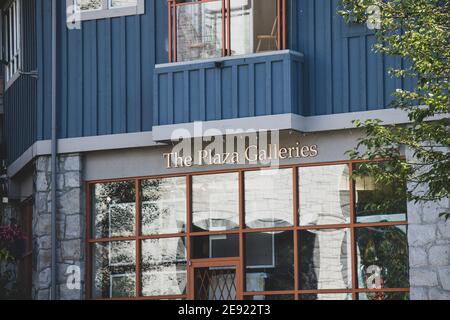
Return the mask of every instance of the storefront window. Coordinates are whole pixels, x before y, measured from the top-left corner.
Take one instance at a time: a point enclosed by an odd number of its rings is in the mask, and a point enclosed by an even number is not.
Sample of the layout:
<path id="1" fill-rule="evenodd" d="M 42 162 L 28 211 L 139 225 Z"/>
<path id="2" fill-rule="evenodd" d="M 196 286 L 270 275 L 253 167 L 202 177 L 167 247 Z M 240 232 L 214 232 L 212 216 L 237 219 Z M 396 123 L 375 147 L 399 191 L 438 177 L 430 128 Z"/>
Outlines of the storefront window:
<path id="1" fill-rule="evenodd" d="M 281 169 L 277 170 L 249 171 L 245 173 L 245 220 L 247 228 L 269 228 L 293 226 L 293 191 L 292 169 Z"/>
<path id="2" fill-rule="evenodd" d="M 248 233 L 245 238 L 246 260 L 246 291 L 248 292 L 257 291 L 255 292 L 268 291 L 291 290 L 294 288 L 294 253 L 293 236 L 292 232 L 269 232 L 265 233 Z"/>
<path id="3" fill-rule="evenodd" d="M 135 231 L 136 195 L 134 181 L 122 181 L 120 182 L 113 182 L 100 184 L 96 184 L 93 189 L 93 197 L 94 199 L 92 221 L 94 238 L 105 238 L 124 237 L 134 235 Z"/>
<path id="4" fill-rule="evenodd" d="M 226 174 L 206 175 L 194 176 L 192 179 L 192 205 L 193 209 L 192 216 L 194 231 L 218 231 L 239 229 L 239 205 L 238 174 L 234 173 L 228 173 Z"/>
<path id="5" fill-rule="evenodd" d="M 183 295 L 186 291 L 187 277 L 187 258 L 185 238 L 164 238 L 162 239 L 147 239 L 142 242 L 142 292 L 143 296 Z"/>
<path id="6" fill-rule="evenodd" d="M 96 244 L 93 249 L 93 255 L 94 259 L 93 264 L 94 268 L 93 273 L 93 296 L 96 298 L 119 298 L 135 296 L 135 279 L 136 281 L 135 270 L 136 266 L 135 259 L 135 243 L 132 241 L 115 241 L 106 243 Z"/>
<path id="7" fill-rule="evenodd" d="M 179 178 L 157 179 L 151 179 L 142 181 L 141 209 L 142 221 L 142 234 L 146 235 L 165 234 L 173 234 L 185 232 L 186 220 L 186 178 Z"/>
<path id="8" fill-rule="evenodd" d="M 300 289 L 305 290 L 344 289 L 351 289 L 351 274 L 352 270 L 351 265 L 351 242 L 349 229 L 331 230 L 325 228 L 320 230 L 304 230 L 299 232 L 299 247 L 300 265 Z"/>
<path id="9" fill-rule="evenodd" d="M 369 168 L 364 164 L 354 165 L 353 171 L 354 173 L 355 195 L 355 206 L 357 222 L 364 223 L 386 221 L 403 221 L 407 219 L 406 214 L 407 209 L 406 192 L 406 181 L 397 181 L 394 183 L 387 183 L 380 179 L 376 179 L 368 173 Z M 388 170 L 389 162 L 383 162 L 377 165 L 382 170 Z"/>
<path id="10" fill-rule="evenodd" d="M 350 214 L 350 195 L 349 172 L 348 165 L 335 165 L 331 166 L 303 167 L 299 169 L 299 199 L 300 205 L 299 209 L 300 225 L 305 226 L 311 225 L 344 224 L 349 222 Z"/>
<path id="11" fill-rule="evenodd" d="M 137 178 L 112 182 L 88 182 L 89 207 L 88 254 L 87 263 L 91 271 L 87 273 L 88 298 L 211 299 L 282 300 L 287 299 L 316 300 L 404 300 L 409 298 L 409 274 L 406 209 L 404 200 L 399 195 L 406 193 L 406 184 L 400 183 L 393 187 L 371 179 L 369 175 L 360 174 L 364 164 L 348 162 L 331 165 L 294 165 L 276 169 L 257 170 L 253 168 L 209 174 L 201 173 L 187 173 L 178 177 Z"/>
<path id="12" fill-rule="evenodd" d="M 358 279 L 360 288 L 369 289 L 398 288 L 406 288 L 409 286 L 408 243 L 407 239 L 406 226 L 395 226 L 393 227 L 383 227 L 363 228 L 357 229 L 356 233 L 357 253 Z"/>

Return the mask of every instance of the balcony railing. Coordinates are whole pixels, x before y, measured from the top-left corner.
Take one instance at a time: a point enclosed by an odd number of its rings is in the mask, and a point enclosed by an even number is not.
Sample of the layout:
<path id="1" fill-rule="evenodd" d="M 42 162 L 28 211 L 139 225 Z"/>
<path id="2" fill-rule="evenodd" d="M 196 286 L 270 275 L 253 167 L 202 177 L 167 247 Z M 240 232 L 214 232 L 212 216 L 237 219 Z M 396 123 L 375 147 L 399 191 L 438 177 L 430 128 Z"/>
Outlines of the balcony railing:
<path id="1" fill-rule="evenodd" d="M 154 93 L 155 102 L 154 115 L 155 126 L 203 121 L 218 120 L 292 113 L 301 114 L 303 97 L 303 54 L 287 50 L 237 57 L 228 57 L 202 61 L 175 63 L 157 65 L 155 70 Z"/>

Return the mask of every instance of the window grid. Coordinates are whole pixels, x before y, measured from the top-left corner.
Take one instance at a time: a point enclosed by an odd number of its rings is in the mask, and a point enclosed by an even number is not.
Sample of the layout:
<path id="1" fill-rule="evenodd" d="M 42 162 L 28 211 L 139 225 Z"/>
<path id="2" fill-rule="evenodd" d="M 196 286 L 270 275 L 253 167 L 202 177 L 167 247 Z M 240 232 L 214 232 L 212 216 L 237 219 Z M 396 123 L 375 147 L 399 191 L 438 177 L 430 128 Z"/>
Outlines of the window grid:
<path id="1" fill-rule="evenodd" d="M 104 180 L 87 182 L 87 244 L 87 260 L 89 272 L 86 273 L 87 297 L 92 299 L 92 281 L 91 276 L 93 271 L 91 262 L 93 245 L 100 243 L 107 243 L 113 241 L 136 241 L 136 297 L 119 299 L 139 299 L 148 300 L 171 299 L 190 299 L 194 283 L 190 283 L 191 261 L 197 261 L 191 258 L 191 241 L 194 237 L 231 234 L 239 235 L 239 257 L 235 258 L 239 260 L 240 264 L 238 270 L 240 278 L 239 298 L 245 298 L 263 295 L 271 296 L 278 295 L 291 295 L 297 300 L 302 300 L 302 295 L 313 294 L 331 294 L 350 293 L 353 300 L 358 300 L 358 294 L 365 293 L 408 293 L 410 288 L 395 288 L 367 289 L 358 287 L 358 279 L 356 243 L 356 230 L 364 228 L 402 226 L 408 226 L 407 220 L 401 221 L 360 223 L 356 223 L 355 198 L 355 184 L 352 178 L 353 165 L 364 162 L 365 161 L 342 161 L 326 163 L 280 166 L 280 169 L 293 169 L 293 210 L 294 226 L 284 227 L 249 229 L 245 227 L 245 189 L 244 173 L 249 171 L 266 170 L 266 168 L 255 168 L 232 170 L 219 170 L 194 173 L 165 175 L 149 177 L 142 177 L 131 179 Z M 343 230 L 348 229 L 350 233 L 351 245 L 351 278 L 352 286 L 348 289 L 321 289 L 307 290 L 300 288 L 300 272 L 299 263 L 301 258 L 298 253 L 299 243 L 303 240 L 299 236 L 299 231 L 306 230 L 330 230 L 328 229 Z M 342 224 L 313 225 L 299 226 L 299 210 L 298 169 L 304 167 L 339 165 L 349 165 L 350 201 L 350 223 Z M 245 282 L 245 234 L 268 232 L 280 232 L 287 231 L 293 232 L 294 250 L 294 267 L 295 279 L 294 290 L 289 290 L 248 292 L 244 290 Z M 239 229 L 235 230 L 192 232 L 192 176 L 209 175 L 239 172 Z M 141 241 L 148 239 L 181 238 L 186 238 L 187 280 L 186 295 L 142 296 L 141 279 Z M 141 181 L 149 179 L 161 179 L 175 177 L 186 177 L 186 229 L 184 233 L 153 235 L 141 235 L 141 210 L 140 205 Z M 91 191 L 93 186 L 98 183 L 126 181 L 134 180 L 136 187 L 136 219 L 135 236 L 126 237 L 100 238 L 95 239 L 91 238 L 91 199 Z M 226 258 L 211 258 L 210 260 L 223 260 Z"/>

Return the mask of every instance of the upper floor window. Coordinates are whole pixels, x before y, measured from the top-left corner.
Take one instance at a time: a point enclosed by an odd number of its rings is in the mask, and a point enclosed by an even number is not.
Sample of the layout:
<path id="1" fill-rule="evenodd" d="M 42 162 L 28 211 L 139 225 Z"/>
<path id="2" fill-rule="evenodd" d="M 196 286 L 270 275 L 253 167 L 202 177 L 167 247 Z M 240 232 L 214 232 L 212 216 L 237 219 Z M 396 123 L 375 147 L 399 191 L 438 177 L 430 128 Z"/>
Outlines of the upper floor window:
<path id="1" fill-rule="evenodd" d="M 4 60 L 5 68 L 5 80 L 7 87 L 17 76 L 21 67 L 21 22 L 21 0 L 14 0 L 3 10 L 3 14 L 1 15 L 2 25 L 2 60 Z"/>
<path id="2" fill-rule="evenodd" d="M 186 61 L 238 55 L 285 49 L 287 45 L 286 34 L 286 0 L 169 0 L 169 61 Z"/>
<path id="3" fill-rule="evenodd" d="M 89 20 L 130 15 L 143 14 L 144 12 L 145 0 L 67 0 L 68 13 L 72 13 L 72 15 L 68 14 L 68 18 L 83 20 Z"/>

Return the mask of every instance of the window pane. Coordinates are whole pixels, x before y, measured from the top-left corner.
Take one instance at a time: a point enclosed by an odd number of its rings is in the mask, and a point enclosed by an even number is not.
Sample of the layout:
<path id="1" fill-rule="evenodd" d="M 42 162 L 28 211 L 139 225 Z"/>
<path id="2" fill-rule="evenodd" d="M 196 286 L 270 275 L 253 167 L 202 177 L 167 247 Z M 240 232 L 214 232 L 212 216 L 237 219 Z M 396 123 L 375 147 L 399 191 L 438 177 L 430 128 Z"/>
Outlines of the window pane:
<path id="1" fill-rule="evenodd" d="M 239 228 L 239 206 L 238 183 L 238 173 L 228 173 L 225 174 L 194 176 L 192 181 L 193 223 L 193 231 L 209 231 L 230 230 Z"/>
<path id="2" fill-rule="evenodd" d="M 262 228 L 293 226 L 293 192 L 292 169 L 284 169 L 282 170 L 275 170 L 253 171 L 245 173 L 245 216 L 246 226 L 250 228 Z"/>
<path id="3" fill-rule="evenodd" d="M 409 300 L 409 292 L 371 292 L 367 293 L 360 293 L 358 296 L 359 300 Z"/>
<path id="4" fill-rule="evenodd" d="M 228 235 L 215 235 L 207 236 L 191 237 L 191 243 L 192 249 L 191 254 L 193 259 L 212 258 L 237 257 L 239 256 L 239 236 L 236 234 L 230 234 Z"/>
<path id="5" fill-rule="evenodd" d="M 294 300 L 294 295 L 256 295 L 254 296 L 246 296 L 245 295 L 244 300 L 266 300 L 270 301 L 283 300 Z"/>
<path id="6" fill-rule="evenodd" d="M 142 194 L 141 198 L 142 204 L 142 234 L 147 235 L 181 233 L 185 232 L 186 218 L 186 178 L 182 177 L 176 177 L 178 178 L 158 179 L 146 180 L 142 181 Z"/>
<path id="7" fill-rule="evenodd" d="M 338 224 L 342 224 L 349 223 L 350 200 L 349 181 L 349 169 L 347 165 L 336 165 L 332 166 L 323 166 L 299 168 L 299 205 L 300 225 L 304 226 L 311 225 Z"/>
<path id="8" fill-rule="evenodd" d="M 182 295 L 186 293 L 187 274 L 186 251 L 185 238 L 168 238 L 166 239 L 151 239 L 142 241 L 142 295 L 147 296 L 178 295 Z"/>
<path id="9" fill-rule="evenodd" d="M 137 4 L 137 0 L 110 0 L 110 7 L 115 8 L 115 7 L 119 7 L 136 6 Z"/>
<path id="10" fill-rule="evenodd" d="M 79 12 L 80 11 L 97 10 L 102 8 L 102 0 L 76 0 L 76 8 Z"/>
<path id="11" fill-rule="evenodd" d="M 357 222 L 362 223 L 389 221 L 405 221 L 407 218 L 406 214 L 407 210 L 406 189 L 406 182 L 398 181 L 388 184 L 380 179 L 376 179 L 370 175 L 368 170 L 372 166 L 376 166 L 384 171 L 389 171 L 389 162 L 384 162 L 377 164 L 372 163 L 366 164 L 356 165 L 353 170 L 355 185 L 355 206 Z"/>
<path id="12" fill-rule="evenodd" d="M 294 253 L 293 236 L 292 232 L 271 232 L 267 233 L 250 233 L 245 236 L 246 270 L 246 292 L 259 291 L 266 291 L 289 290 L 294 289 Z"/>
<path id="13" fill-rule="evenodd" d="M 248 0 L 233 0 L 231 3 L 231 54 L 234 55 L 246 54 L 256 52 L 260 52 L 277 50 L 278 46 L 278 12 L 276 0 L 260 0 L 256 1 Z"/>
<path id="14" fill-rule="evenodd" d="M 177 61 L 185 61 L 218 57 L 222 56 L 222 1 L 212 1 L 210 2 L 193 4 L 178 6 L 176 19 L 177 29 Z"/>
<path id="15" fill-rule="evenodd" d="M 358 274 L 359 286 L 361 288 L 375 289 L 390 288 L 405 288 L 409 287 L 409 268 L 408 247 L 406 226 L 397 226 L 395 227 L 361 228 L 356 230 Z"/>
<path id="16" fill-rule="evenodd" d="M 93 298 L 109 298 L 130 297 L 135 296 L 135 241 L 125 241 L 117 242 L 101 243 L 95 244 L 93 247 Z"/>
<path id="17" fill-rule="evenodd" d="M 299 232 L 300 282 L 300 289 L 303 290 L 344 289 L 351 288 L 351 246 L 350 233 L 349 229 L 343 229 L 341 230 L 311 230 Z"/>
<path id="18" fill-rule="evenodd" d="M 301 295 L 300 298 L 302 300 L 352 300 L 352 294 L 350 293 L 334 293 L 330 294 L 309 294 Z"/>
<path id="19" fill-rule="evenodd" d="M 98 238 L 103 238 L 131 236 L 135 233 L 135 181 L 122 181 L 120 182 L 100 183 L 93 186 L 92 202 L 92 215 L 93 237 Z"/>

